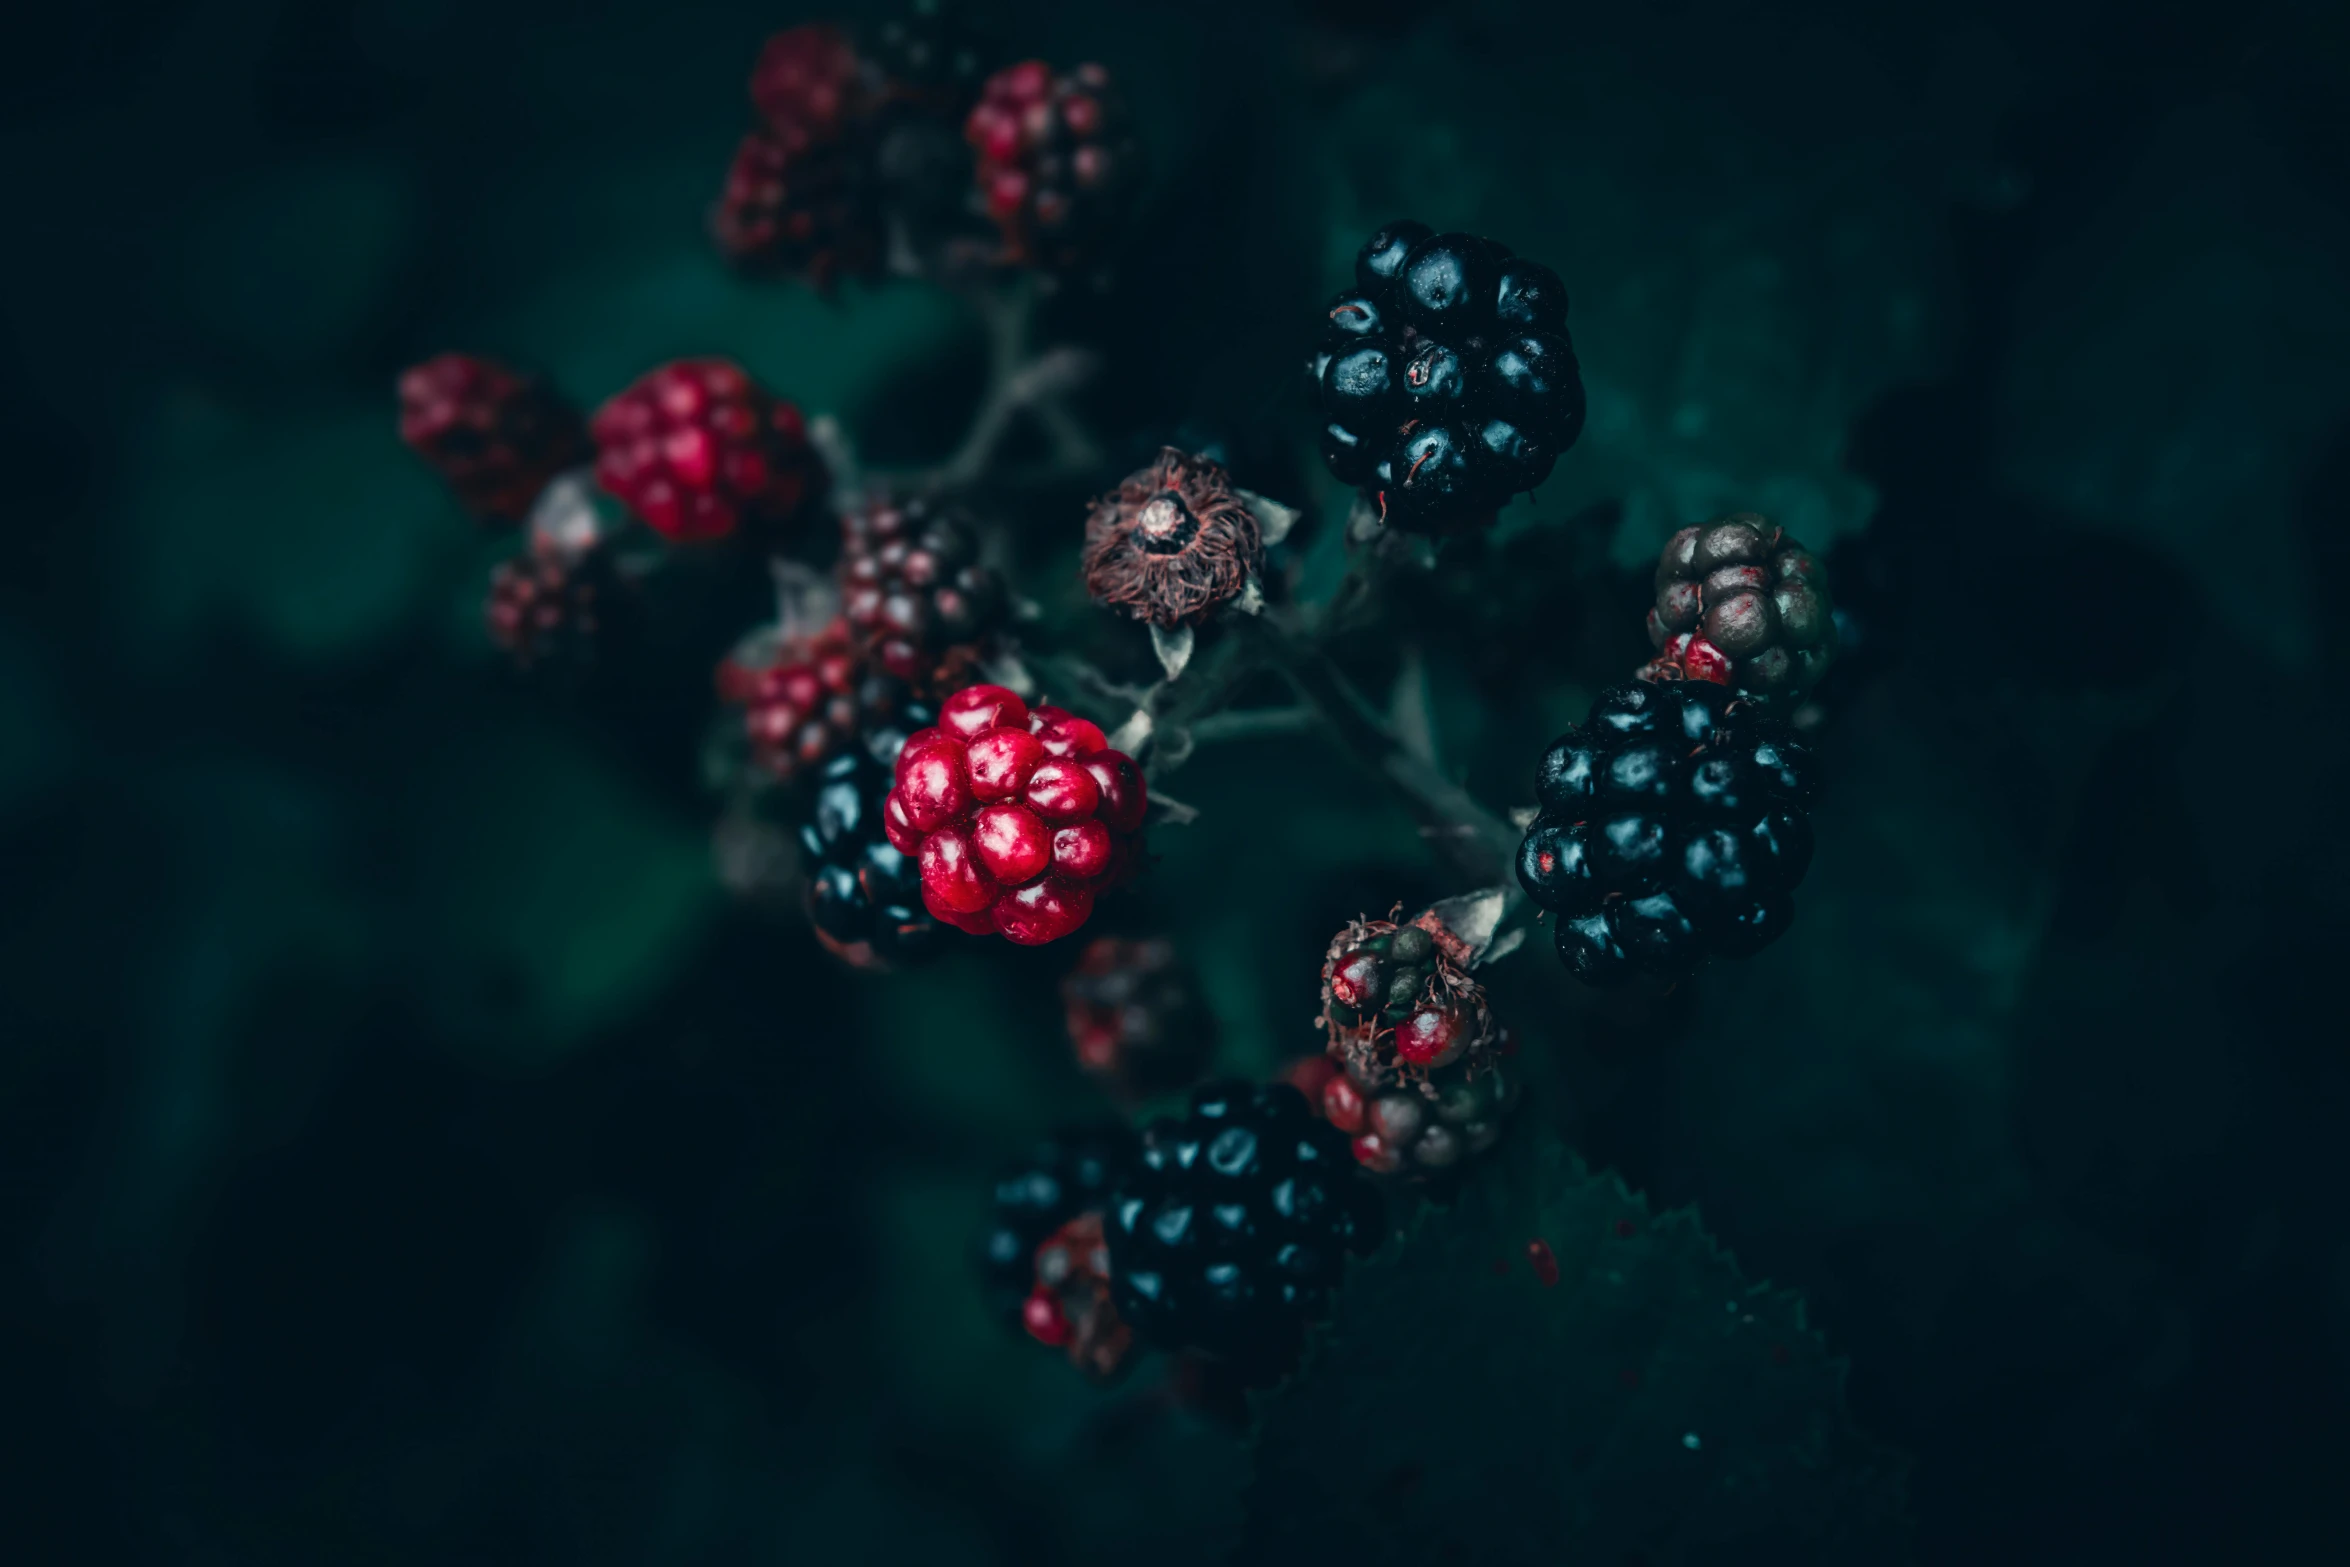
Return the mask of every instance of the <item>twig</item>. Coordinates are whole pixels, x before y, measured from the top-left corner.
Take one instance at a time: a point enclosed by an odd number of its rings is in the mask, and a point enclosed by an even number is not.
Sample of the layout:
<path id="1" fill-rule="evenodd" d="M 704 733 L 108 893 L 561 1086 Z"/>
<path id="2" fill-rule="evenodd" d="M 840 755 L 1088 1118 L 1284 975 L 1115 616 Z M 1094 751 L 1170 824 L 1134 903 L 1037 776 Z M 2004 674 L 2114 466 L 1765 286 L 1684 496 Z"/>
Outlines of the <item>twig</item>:
<path id="1" fill-rule="evenodd" d="M 1231 710 L 1205 715 L 1189 727 L 1195 746 L 1299 733 L 1317 726 L 1321 721 L 1319 713 L 1310 706 L 1301 703 L 1283 707 Z"/>

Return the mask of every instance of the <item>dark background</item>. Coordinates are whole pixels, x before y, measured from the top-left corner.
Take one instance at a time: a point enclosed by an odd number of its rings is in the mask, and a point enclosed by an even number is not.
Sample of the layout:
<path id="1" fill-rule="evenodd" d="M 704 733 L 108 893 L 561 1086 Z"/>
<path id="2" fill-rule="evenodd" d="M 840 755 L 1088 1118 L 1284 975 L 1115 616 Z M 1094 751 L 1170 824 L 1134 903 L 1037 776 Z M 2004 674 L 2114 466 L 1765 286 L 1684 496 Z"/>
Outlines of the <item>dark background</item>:
<path id="1" fill-rule="evenodd" d="M 483 542 L 393 437 L 394 372 L 446 346 L 538 363 L 589 404 L 664 358 L 719 351 L 901 460 L 943 451 L 974 391 L 978 336 L 950 299 L 911 283 L 816 297 L 730 279 L 700 239 L 758 41 L 789 8 L 445 0 L 83 4 L 12 13 L 0 38 L 0 518 L 0 1187 L 12 1558 L 138 1562 L 891 1560 L 1062 1563 L 1142 1538 L 1179 1560 L 1230 1500 L 1229 1453 L 1147 1462 L 1097 1437 L 1146 1394 L 1099 1395 L 983 1317 L 964 1258 L 991 1168 L 1051 1122 L 1100 1108 L 1061 1044 L 1052 986 L 1068 952 L 980 953 L 886 985 L 828 967 L 789 914 L 728 905 L 712 879 L 694 750 L 723 623 L 687 627 L 663 664 L 584 699 L 513 680 L 479 636 Z M 1382 22 L 1383 6 L 1038 6 L 1009 30 L 1015 49 L 1116 71 L 1146 131 L 1154 178 L 1110 298 L 1079 313 L 1109 355 L 1103 434 L 1136 453 L 1188 419 L 1275 452 L 1259 482 L 1336 515 L 1291 388 L 1314 308 L 1369 228 L 1399 212 L 1495 234 L 1569 279 L 1592 427 L 1538 499 L 1419 605 L 1447 758 L 1497 809 L 1523 797 L 1538 748 L 1638 653 L 1639 565 L 1679 523 L 1758 506 L 1834 559 L 1866 642 L 1835 685 L 1819 855 L 1793 935 L 1641 1028 L 1543 1009 L 1558 987 L 1514 981 L 1515 1021 L 1578 1087 L 1542 1110 L 1660 1203 L 1694 1202 L 1750 1272 L 1806 1291 L 1870 1431 L 1910 1451 L 1921 1554 L 1932 1563 L 2340 1559 L 2350 1332 L 2343 1030 L 2331 999 L 2350 921 L 2339 649 L 2350 548 L 2350 25 L 2328 4 L 1577 5 L 1482 0 Z M 1312 1044 L 1313 958 L 1345 915 L 1451 890 L 1400 812 L 1306 739 L 1204 753 L 1171 787 L 1205 812 L 1108 922 L 1169 932 L 1207 972 L 1229 1067 L 1258 1073 Z M 1026 590 L 1072 613 L 1073 497 L 1014 509 Z"/>

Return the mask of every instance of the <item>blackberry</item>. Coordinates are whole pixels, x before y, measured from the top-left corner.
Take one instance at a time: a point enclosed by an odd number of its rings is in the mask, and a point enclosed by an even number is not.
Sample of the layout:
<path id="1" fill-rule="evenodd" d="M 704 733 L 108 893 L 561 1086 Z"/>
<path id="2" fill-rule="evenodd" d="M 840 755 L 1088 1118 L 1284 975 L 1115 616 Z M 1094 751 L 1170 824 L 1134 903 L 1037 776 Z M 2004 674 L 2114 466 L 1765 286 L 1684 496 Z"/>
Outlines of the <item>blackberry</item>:
<path id="1" fill-rule="evenodd" d="M 1215 1030 L 1195 975 L 1165 939 L 1129 940 L 1104 936 L 1092 942 L 1061 986 L 1066 1024 L 1081 1069 L 1123 1094 L 1139 1096 L 1187 1086 L 1201 1072 L 1214 1048 Z"/>
<path id="2" fill-rule="evenodd" d="M 1647 672 L 1656 677 L 1710 680 L 1756 694 L 1799 694 L 1815 684 L 1833 658 L 1837 629 L 1822 566 L 1803 546 L 1759 514 L 1738 513 L 1701 527 L 1682 528 L 1664 546 L 1656 574 L 1656 600 L 1647 617 L 1648 634 L 1659 655 Z"/>
<path id="3" fill-rule="evenodd" d="M 1333 475 L 1375 500 L 1385 521 L 1410 532 L 1443 533 L 1488 522 L 1510 497 L 1539 485 L 1579 435 L 1585 419 L 1585 395 L 1565 322 L 1568 298 L 1557 274 L 1491 241 L 1464 234 L 1433 234 L 1426 225 L 1404 219 L 1379 230 L 1358 253 L 1355 286 L 1332 299 L 1310 371 L 1324 425 L 1321 451 Z"/>
<path id="4" fill-rule="evenodd" d="M 619 627 L 627 608 L 625 587 L 606 548 L 593 548 L 573 554 L 530 548 L 492 568 L 484 620 L 491 641 L 521 669 L 528 670 L 543 663 L 592 663 L 603 642 Z"/>
<path id="5" fill-rule="evenodd" d="M 842 553 L 836 570 L 843 590 L 843 612 L 862 652 L 892 677 L 924 688 L 945 682 L 962 672 L 955 654 L 969 652 L 1008 619 L 1008 596 L 999 574 L 981 562 L 975 530 L 963 512 L 918 498 L 900 500 L 880 496 L 845 510 L 842 520 Z"/>
<path id="6" fill-rule="evenodd" d="M 1004 686 L 966 686 L 940 704 L 939 724 L 910 736 L 898 760 L 896 784 L 884 806 L 884 822 L 892 843 L 919 860 L 924 904 L 941 920 L 976 934 L 1000 934 L 1018 945 L 1038 945 L 1070 935 L 1091 918 L 1097 894 L 1125 883 L 1140 867 L 1149 791 L 1133 759 L 1109 747 L 1100 727 L 1054 706 L 1033 708 Z"/>
<path id="7" fill-rule="evenodd" d="M 1141 174 L 1141 152 L 1127 112 L 1105 68 L 1091 62 L 1059 75 L 1045 62 L 1030 60 L 991 75 L 966 121 L 965 136 L 977 153 L 976 180 L 987 211 L 1000 230 L 1004 262 L 1064 273 L 1100 262 L 1123 222 Z"/>
<path id="8" fill-rule="evenodd" d="M 799 518 L 829 488 L 830 475 L 807 438 L 805 421 L 796 406 L 774 397 L 731 361 L 691 358 L 660 366 L 609 399 L 594 415 L 589 427 L 598 447 L 595 479 L 652 529 L 674 544 L 722 539 L 746 524 L 777 531 Z"/>
<path id="9" fill-rule="evenodd" d="M 1107 1223 L 1115 1309 L 1142 1337 L 1167 1349 L 1197 1349 L 1259 1376 L 1277 1375 L 1296 1361 L 1307 1325 L 1325 1313 L 1349 1253 L 1366 1254 L 1381 1241 L 1385 1202 L 1355 1165 L 1343 1134 L 1315 1117 L 1296 1088 L 1225 1083 L 1195 1090 L 1187 1116 L 1157 1120 L 1144 1133 L 1141 1152 L 1116 1194 Z"/>
<path id="10" fill-rule="evenodd" d="M 398 379 L 401 439 L 441 476 L 465 507 L 486 522 L 522 522 L 545 487 L 563 470 L 586 461 L 592 453 L 584 420 L 542 377 L 521 373 L 484 358 L 450 352 L 408 368 Z"/>
<path id="11" fill-rule="evenodd" d="M 1035 1255 L 1037 1248 L 1069 1221 L 1085 1213 L 1106 1211 L 1113 1193 L 1132 1165 L 1138 1145 L 1134 1131 L 1119 1121 L 1059 1130 L 1038 1144 L 1024 1161 L 1004 1171 L 994 1185 L 992 1218 L 979 1250 L 979 1268 L 993 1308 L 1011 1327 L 1023 1327 L 1023 1304 L 1036 1286 Z"/>
<path id="12" fill-rule="evenodd" d="M 1818 792 L 1817 764 L 1789 727 L 1766 716 L 1758 702 L 1709 681 L 1632 682 L 1601 693 L 1584 725 L 1557 740 L 1543 758 L 1537 780 L 1540 813 L 1523 841 L 1516 870 L 1530 897 L 1556 915 L 1560 957 L 1579 978 L 1605 987 L 1639 975 L 1670 982 L 1687 977 L 1709 956 L 1748 956 L 1781 935 L 1794 917 L 1790 894 L 1807 869 L 1813 845 L 1806 812 Z"/>
<path id="13" fill-rule="evenodd" d="M 1316 1103 L 1326 1121 L 1352 1137 L 1356 1161 L 1374 1174 L 1428 1177 L 1452 1170 L 1496 1145 L 1519 1096 L 1517 1075 L 1496 1061 L 1475 1073 L 1465 1061 L 1434 1070 L 1421 1083 L 1381 1082 L 1356 1067 L 1332 1071 L 1322 1079 Z"/>
<path id="14" fill-rule="evenodd" d="M 870 178 L 857 157 L 837 142 L 811 142 L 790 133 L 761 127 L 744 135 L 710 216 L 710 235 L 725 259 L 746 273 L 799 275 L 821 290 L 843 275 L 868 275 L 877 269 L 884 243 L 881 220 Z"/>
<path id="15" fill-rule="evenodd" d="M 777 782 L 789 784 L 843 751 L 859 736 L 896 730 L 900 737 L 911 728 L 897 717 L 911 699 L 910 688 L 856 653 L 845 622 L 837 620 L 810 638 L 781 640 L 765 628 L 744 639 L 718 666 L 716 684 L 721 700 L 743 708 L 743 729 L 754 763 Z"/>
<path id="16" fill-rule="evenodd" d="M 947 938 L 941 925 L 922 904 L 920 871 L 913 859 L 889 843 L 881 815 L 894 778 L 894 763 L 908 733 L 931 722 L 930 710 L 907 703 L 889 720 L 864 732 L 862 745 L 853 745 L 822 767 L 797 827 L 808 880 L 807 905 L 810 921 L 824 947 L 856 968 L 890 969 L 917 962 L 935 953 Z"/>

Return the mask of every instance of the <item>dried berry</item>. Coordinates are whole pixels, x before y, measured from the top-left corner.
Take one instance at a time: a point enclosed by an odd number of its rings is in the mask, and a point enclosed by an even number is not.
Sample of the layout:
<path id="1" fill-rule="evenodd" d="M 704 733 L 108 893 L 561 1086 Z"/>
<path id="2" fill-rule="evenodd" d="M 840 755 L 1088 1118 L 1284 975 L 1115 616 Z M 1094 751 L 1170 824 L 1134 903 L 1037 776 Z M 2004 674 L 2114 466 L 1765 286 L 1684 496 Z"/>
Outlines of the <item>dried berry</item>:
<path id="1" fill-rule="evenodd" d="M 1086 524 L 1083 566 L 1085 586 L 1095 601 L 1135 618 L 1169 628 L 1196 623 L 1217 607 L 1238 597 L 1264 565 L 1261 527 L 1219 463 L 1167 447 L 1150 466 L 1128 476 L 1115 491 L 1095 502 Z"/>

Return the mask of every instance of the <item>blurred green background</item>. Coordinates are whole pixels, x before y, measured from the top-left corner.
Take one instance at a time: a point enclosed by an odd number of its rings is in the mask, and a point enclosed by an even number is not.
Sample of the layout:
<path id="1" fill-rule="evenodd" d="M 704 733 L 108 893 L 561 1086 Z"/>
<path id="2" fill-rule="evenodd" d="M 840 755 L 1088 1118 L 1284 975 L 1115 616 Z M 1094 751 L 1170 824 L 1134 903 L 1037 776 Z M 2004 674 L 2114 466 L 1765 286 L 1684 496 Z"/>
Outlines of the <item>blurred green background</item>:
<path id="1" fill-rule="evenodd" d="M 591 405 L 661 359 L 722 352 L 893 462 L 942 454 L 976 394 L 980 334 L 948 297 L 908 283 L 816 296 L 729 278 L 701 238 L 760 37 L 811 12 L 693 1 L 657 8 L 531 0 L 93 0 L 0 23 L 0 475 L 0 1179 L 13 1559 L 164 1562 L 1202 1561 L 1231 1512 L 1239 1455 L 1141 1385 L 1102 1395 L 983 1315 L 965 1257 L 994 1167 L 1051 1124 L 1104 1108 L 1067 1056 L 1053 987 L 1075 950 L 975 951 L 888 983 L 829 966 L 790 913 L 731 905 L 712 877 L 697 756 L 710 660 L 749 616 L 696 598 L 642 670 L 586 695 L 513 679 L 479 632 L 485 542 L 394 438 L 394 372 L 447 346 L 538 364 Z M 1375 684 L 1408 634 L 1427 654 L 1444 761 L 1498 810 L 1525 797 L 1540 746 L 1639 656 L 1645 563 L 1676 525 L 1758 507 L 1832 558 L 1864 641 L 1834 687 L 1818 855 L 1792 935 L 1657 1018 L 1571 1008 L 1539 949 L 1500 971 L 1497 999 L 1562 1081 L 1539 1112 L 1659 1204 L 1694 1203 L 1750 1274 L 1805 1291 L 1870 1432 L 1909 1451 L 1920 1554 L 1931 1563 L 2340 1559 L 2350 1300 L 2344 1033 L 2333 996 L 2350 918 L 2345 736 L 2331 654 L 2350 557 L 2350 27 L 2322 3 L 1753 4 L 1328 4 L 1029 6 L 1005 27 L 1016 52 L 1109 64 L 1140 117 L 1154 172 L 1111 295 L 1068 311 L 1111 368 L 1090 408 L 1124 457 L 1188 427 L 1232 441 L 1248 482 L 1331 515 L 1293 379 L 1315 310 L 1371 227 L 1401 213 L 1493 234 L 1565 275 L 1593 410 L 1584 441 L 1487 550 L 1456 550 L 1403 629 L 1348 653 Z M 1313 1045 L 1314 961 L 1344 917 L 1457 890 L 1402 814 L 1310 737 L 1204 751 L 1170 786 L 1202 811 L 1104 927 L 1168 933 L 1205 972 L 1231 1069 L 1260 1074 Z M 1027 590 L 1075 628 L 1076 493 L 1008 514 Z"/>

